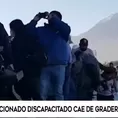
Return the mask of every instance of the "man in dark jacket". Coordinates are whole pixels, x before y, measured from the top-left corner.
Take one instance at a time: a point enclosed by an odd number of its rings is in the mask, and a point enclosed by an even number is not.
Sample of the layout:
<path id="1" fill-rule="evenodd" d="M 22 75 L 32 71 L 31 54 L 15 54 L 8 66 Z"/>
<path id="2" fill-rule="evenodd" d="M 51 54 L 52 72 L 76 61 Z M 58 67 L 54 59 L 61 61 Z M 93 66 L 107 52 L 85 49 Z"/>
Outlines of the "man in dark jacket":
<path id="1" fill-rule="evenodd" d="M 65 23 L 62 20 L 62 16 L 60 12 L 56 11 L 52 11 L 51 13 L 47 13 L 44 18 L 48 19 L 48 24 L 46 24 L 42 27 L 39 27 L 37 28 L 40 42 L 42 46 L 42 47 L 47 55 L 48 60 L 47 65 L 48 66 L 44 67 L 41 73 L 40 81 L 39 82 L 39 86 L 40 96 L 42 100 L 46 100 L 48 96 L 49 89 L 51 88 L 53 92 L 54 98 L 56 100 L 62 100 L 64 99 L 63 92 L 63 86 L 65 78 L 65 73 L 66 65 L 68 64 L 70 55 L 69 56 L 68 50 L 68 46 L 69 44 L 67 43 L 69 39 L 69 37 L 71 30 L 69 26 Z"/>
<path id="2" fill-rule="evenodd" d="M 24 76 L 15 87 L 16 92 L 21 95 L 21 98 L 25 100 L 31 99 L 32 96 L 34 100 L 35 99 L 38 99 L 39 101 L 40 96 L 37 92 L 36 93 L 37 89 L 35 89 L 37 84 L 36 85 L 38 79 L 36 78 L 40 78 L 40 71 L 41 67 L 39 63 L 39 61 L 37 63 L 37 60 L 41 60 L 42 61 L 41 58 L 37 58 L 38 56 L 35 55 L 37 55 L 41 55 L 42 53 L 40 49 L 40 45 L 38 44 L 35 25 L 36 25 L 36 21 L 34 20 L 32 20 L 29 24 L 25 25 L 24 25 L 22 21 L 18 19 L 16 19 L 10 23 L 11 35 L 13 37 L 14 37 L 12 42 L 11 43 L 12 50 L 13 62 L 14 67 L 16 72 L 23 71 Z"/>

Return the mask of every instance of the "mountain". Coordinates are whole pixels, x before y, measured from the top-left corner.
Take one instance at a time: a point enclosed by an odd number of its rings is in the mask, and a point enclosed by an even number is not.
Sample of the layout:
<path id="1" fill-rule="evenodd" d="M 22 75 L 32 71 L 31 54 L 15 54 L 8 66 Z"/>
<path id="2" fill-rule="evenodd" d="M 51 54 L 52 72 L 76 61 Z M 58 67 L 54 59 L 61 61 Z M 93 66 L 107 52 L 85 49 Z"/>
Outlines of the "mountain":
<path id="1" fill-rule="evenodd" d="M 89 41 L 89 45 L 92 49 L 97 51 L 97 56 L 100 61 L 111 61 L 118 60 L 118 54 L 116 52 L 118 49 L 118 13 L 114 13 L 116 14 L 113 14 L 107 17 L 96 24 L 96 25 L 86 32 L 81 34 L 78 36 L 76 36 L 72 37 L 72 41 L 76 44 L 78 44 L 80 39 L 83 38 L 83 37 L 88 39 Z"/>

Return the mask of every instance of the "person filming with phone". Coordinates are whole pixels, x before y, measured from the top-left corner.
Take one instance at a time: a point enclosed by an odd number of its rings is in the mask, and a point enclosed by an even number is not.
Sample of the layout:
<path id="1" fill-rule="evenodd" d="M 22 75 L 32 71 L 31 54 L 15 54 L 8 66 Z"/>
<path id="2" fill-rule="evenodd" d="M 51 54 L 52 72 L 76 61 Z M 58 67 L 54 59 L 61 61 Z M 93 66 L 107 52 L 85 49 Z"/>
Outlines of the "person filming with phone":
<path id="1" fill-rule="evenodd" d="M 47 56 L 47 63 L 45 67 L 42 70 L 39 83 L 39 91 L 41 100 L 47 100 L 50 92 L 51 90 L 52 96 L 53 94 L 55 100 L 62 100 L 64 99 L 63 92 L 63 87 L 65 79 L 65 72 L 66 66 L 68 63 L 69 59 L 68 46 L 69 44 L 67 43 L 69 39 L 69 34 L 70 36 L 71 29 L 69 25 L 62 21 L 62 16 L 60 12 L 56 11 L 53 11 L 49 13 L 47 12 L 37 14 L 35 18 L 33 19 L 37 22 L 42 18 L 47 19 L 48 21 L 47 25 L 45 22 L 44 26 L 40 27 L 37 28 L 37 32 L 39 37 L 40 44 L 41 44 Z"/>

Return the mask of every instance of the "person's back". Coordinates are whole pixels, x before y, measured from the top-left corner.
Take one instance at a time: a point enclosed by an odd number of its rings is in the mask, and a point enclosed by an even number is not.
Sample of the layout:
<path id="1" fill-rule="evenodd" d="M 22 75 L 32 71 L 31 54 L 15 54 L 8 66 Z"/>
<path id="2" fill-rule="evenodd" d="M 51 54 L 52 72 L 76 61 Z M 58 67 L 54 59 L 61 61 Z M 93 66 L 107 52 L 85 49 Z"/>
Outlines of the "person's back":
<path id="1" fill-rule="evenodd" d="M 22 71 L 20 70 L 24 69 L 25 60 L 27 55 L 28 55 L 29 47 L 30 44 L 31 46 L 31 43 L 29 37 L 26 33 L 25 28 L 25 26 L 22 27 L 24 28 L 17 31 L 16 29 L 17 33 L 16 35 L 15 33 L 15 36 L 12 42 L 11 43 L 12 51 L 13 61 L 14 67 L 16 71 Z M 20 21 L 18 20 L 13 21 L 11 23 L 11 28 L 12 26 L 15 30 L 15 27 L 17 27 L 17 25 Z M 28 42 L 29 40 L 29 43 Z"/>
<path id="2" fill-rule="evenodd" d="M 100 82 L 101 81 L 99 86 L 97 90 L 97 100 L 113 100 L 114 98 L 114 93 L 116 90 L 115 91 L 116 87 L 116 83 L 114 82 L 116 82 L 114 76 L 114 72 L 110 71 L 112 72 L 108 72 L 104 71 L 101 76 Z"/>
<path id="3" fill-rule="evenodd" d="M 2 55 L 4 59 L 4 63 L 6 68 L 12 63 L 11 58 L 11 49 L 8 37 L 8 35 L 5 29 L 3 24 L 1 22 L 0 24 L 0 52 Z"/>

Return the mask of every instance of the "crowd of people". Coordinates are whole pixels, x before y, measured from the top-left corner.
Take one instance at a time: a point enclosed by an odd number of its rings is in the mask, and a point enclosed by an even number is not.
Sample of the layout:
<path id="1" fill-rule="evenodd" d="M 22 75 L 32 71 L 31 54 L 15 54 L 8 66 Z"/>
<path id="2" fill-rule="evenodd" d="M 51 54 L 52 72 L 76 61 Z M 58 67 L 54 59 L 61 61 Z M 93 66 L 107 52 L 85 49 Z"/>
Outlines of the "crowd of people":
<path id="1" fill-rule="evenodd" d="M 38 13 L 31 22 L 25 25 L 22 20 L 18 19 L 13 20 L 10 24 L 10 35 L 9 37 L 2 23 L 0 25 L 0 53 L 4 56 L 4 61 L 5 69 L 12 69 L 16 74 L 21 71 L 23 71 L 23 78 L 18 81 L 14 86 L 15 92 L 20 95 L 23 100 L 32 100 L 30 99 L 37 100 L 92 100 L 94 91 L 98 92 L 97 93 L 97 100 L 114 100 L 114 94 L 117 90 L 116 81 L 117 73 L 112 63 L 111 62 L 109 66 L 105 66 L 98 61 L 94 55 L 91 49 L 88 48 L 88 41 L 86 38 L 82 38 L 77 48 L 72 48 L 71 50 L 70 44 L 71 38 L 70 36 L 71 30 L 70 26 L 66 23 L 62 21 L 62 14 L 57 11 L 53 11 L 49 13 L 47 12 L 42 13 Z M 45 23 L 44 26 L 36 27 L 38 22 L 41 18 L 47 19 L 48 23 Z"/>

